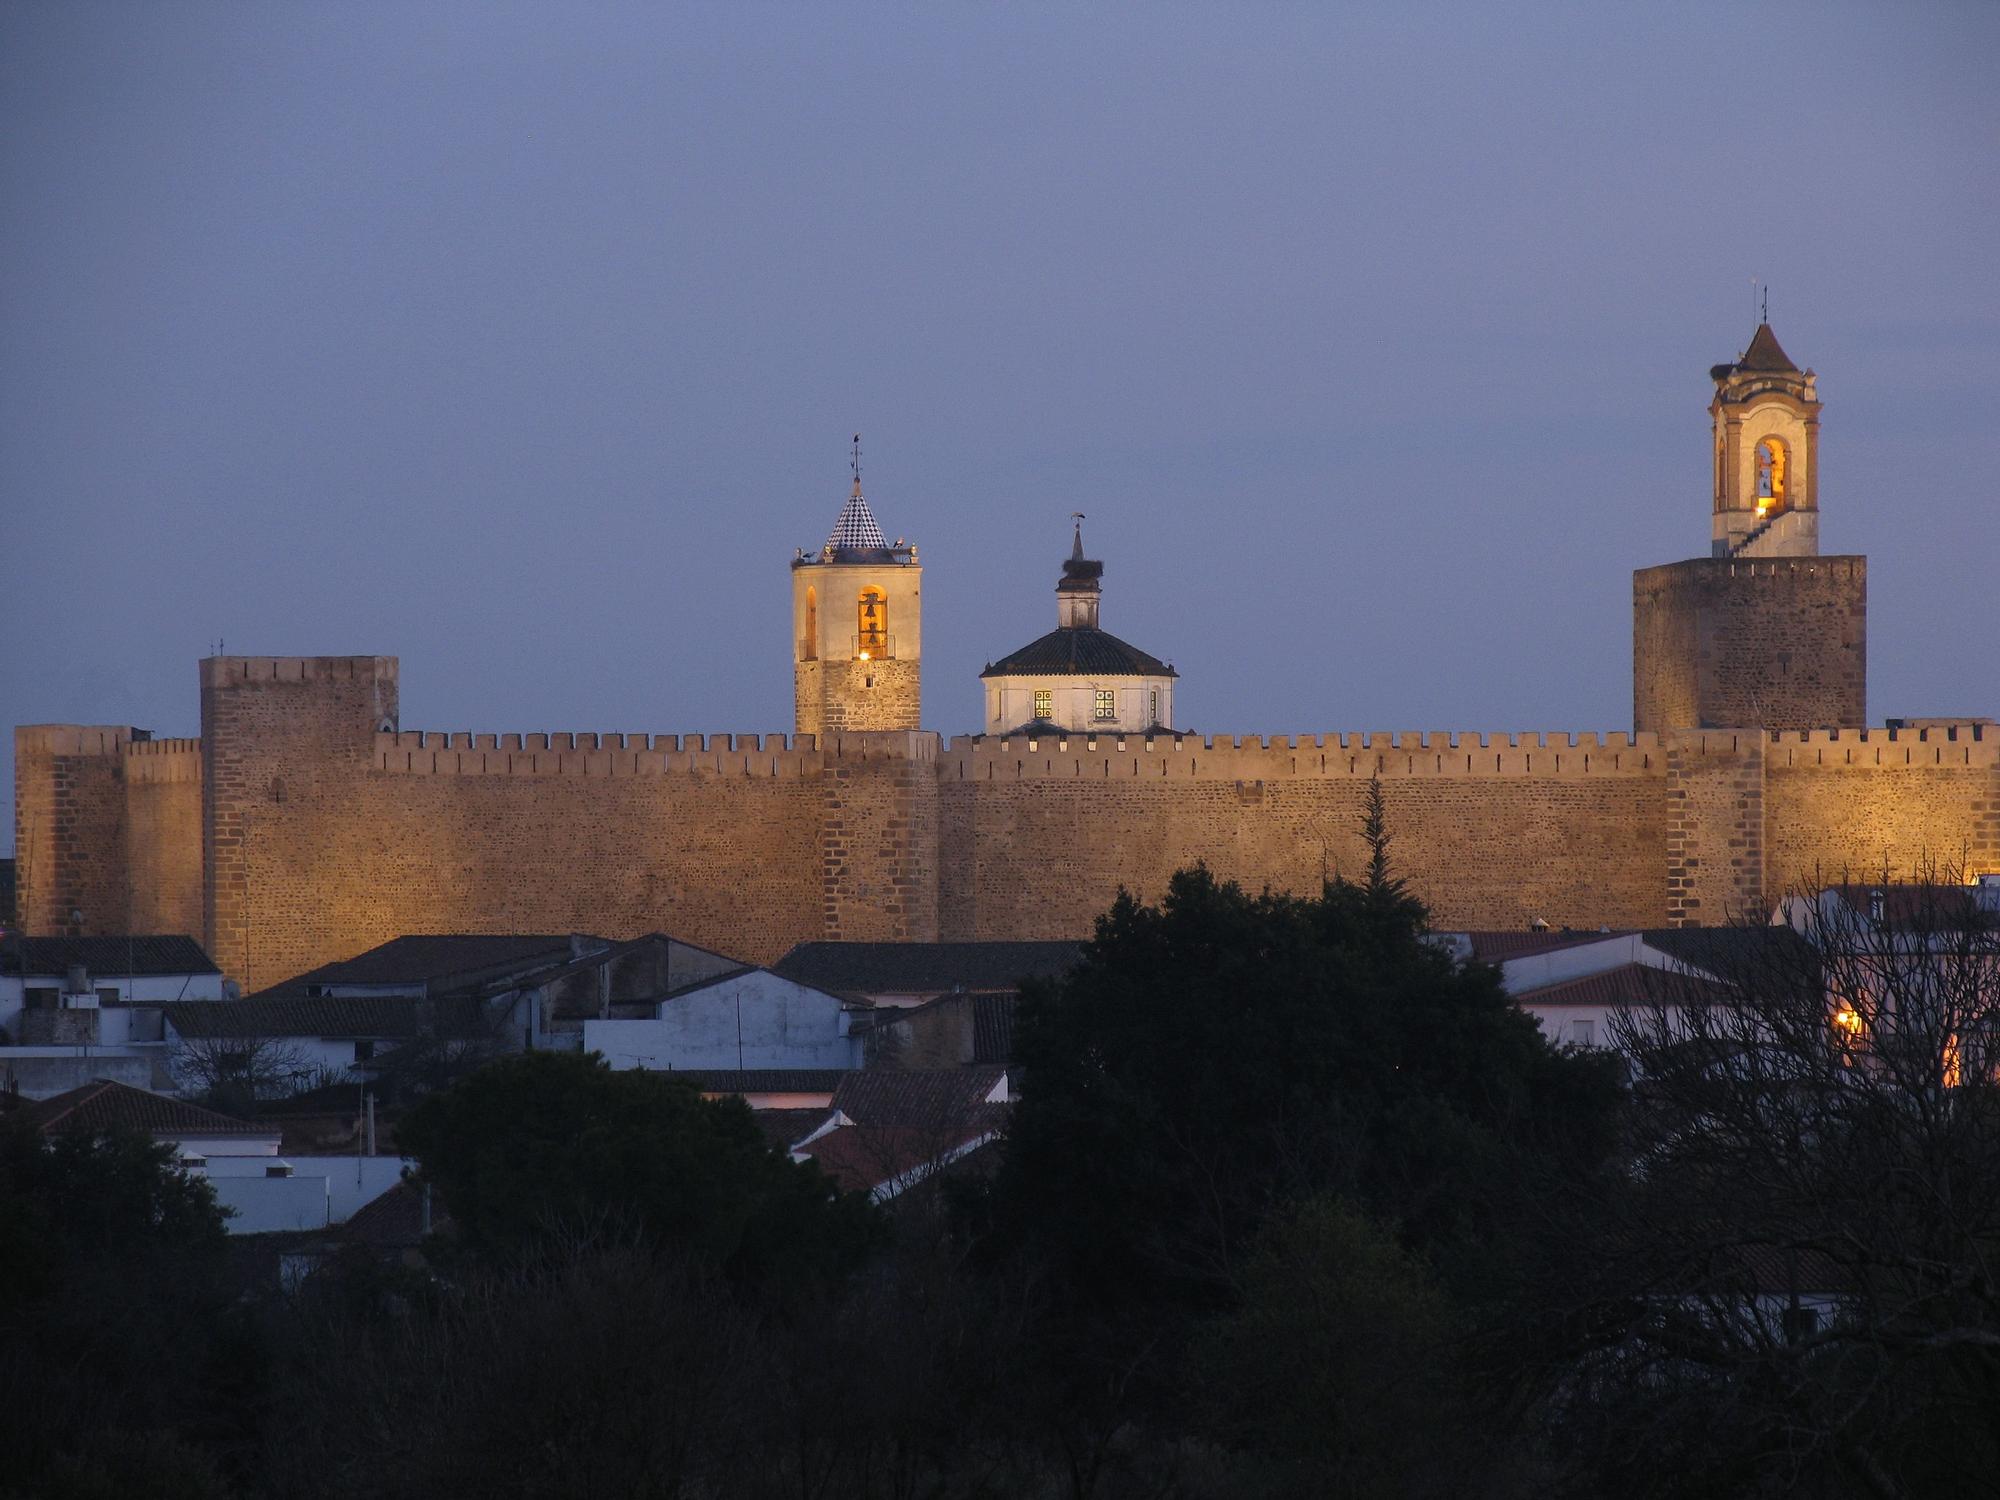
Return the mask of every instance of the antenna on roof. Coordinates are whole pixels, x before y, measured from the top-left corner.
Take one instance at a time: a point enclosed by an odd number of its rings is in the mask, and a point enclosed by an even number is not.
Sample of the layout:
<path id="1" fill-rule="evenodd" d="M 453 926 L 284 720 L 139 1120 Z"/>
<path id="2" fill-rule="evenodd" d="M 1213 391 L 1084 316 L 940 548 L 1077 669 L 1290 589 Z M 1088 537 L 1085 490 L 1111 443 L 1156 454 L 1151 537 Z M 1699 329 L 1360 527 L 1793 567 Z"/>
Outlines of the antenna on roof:
<path id="1" fill-rule="evenodd" d="M 853 438 L 851 466 L 853 477 L 853 494 L 857 496 L 861 495 L 861 465 L 860 461 L 861 451 L 861 435 L 856 433 Z"/>
<path id="2" fill-rule="evenodd" d="M 1758 278 L 1754 276 L 1749 279 L 1752 290 L 1753 316 L 1758 311 Z"/>

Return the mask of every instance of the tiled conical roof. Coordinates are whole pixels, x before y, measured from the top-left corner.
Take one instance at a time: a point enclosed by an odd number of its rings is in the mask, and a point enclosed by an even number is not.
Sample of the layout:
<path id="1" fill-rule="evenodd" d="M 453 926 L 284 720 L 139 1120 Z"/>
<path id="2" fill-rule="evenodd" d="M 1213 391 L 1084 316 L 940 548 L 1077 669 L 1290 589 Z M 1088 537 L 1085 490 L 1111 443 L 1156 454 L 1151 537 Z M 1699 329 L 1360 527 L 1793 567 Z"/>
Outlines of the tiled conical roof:
<path id="1" fill-rule="evenodd" d="M 1759 373 L 1799 373 L 1798 368 L 1785 353 L 1768 323 L 1760 323 L 1746 352 L 1735 368 L 1741 371 Z"/>
<path id="2" fill-rule="evenodd" d="M 862 550 L 885 550 L 889 545 L 864 499 L 858 476 L 850 495 L 827 542 L 828 549 L 836 552 Z"/>

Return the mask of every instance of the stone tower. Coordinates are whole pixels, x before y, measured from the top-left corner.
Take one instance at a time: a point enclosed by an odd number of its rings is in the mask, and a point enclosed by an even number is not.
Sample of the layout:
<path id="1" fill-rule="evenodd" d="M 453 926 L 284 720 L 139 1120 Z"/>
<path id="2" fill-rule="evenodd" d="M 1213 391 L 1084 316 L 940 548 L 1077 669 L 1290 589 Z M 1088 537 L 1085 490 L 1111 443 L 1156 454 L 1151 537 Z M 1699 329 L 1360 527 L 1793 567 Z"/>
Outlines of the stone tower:
<path id="1" fill-rule="evenodd" d="M 1795 366 L 1764 322 L 1739 360 L 1712 368 L 1712 555 L 1634 573 L 1634 723 L 1639 731 L 1728 727 L 1798 729 L 1865 724 L 1866 559 L 1857 555 L 1821 556 L 1818 535 L 1817 443 L 1820 406 L 1814 373 Z"/>
<path id="2" fill-rule="evenodd" d="M 862 492 L 857 434 L 850 495 L 825 545 L 815 554 L 800 553 L 792 565 L 796 732 L 818 735 L 843 731 L 920 729 L 921 575 L 916 548 L 900 540 L 889 545 L 872 515 Z"/>

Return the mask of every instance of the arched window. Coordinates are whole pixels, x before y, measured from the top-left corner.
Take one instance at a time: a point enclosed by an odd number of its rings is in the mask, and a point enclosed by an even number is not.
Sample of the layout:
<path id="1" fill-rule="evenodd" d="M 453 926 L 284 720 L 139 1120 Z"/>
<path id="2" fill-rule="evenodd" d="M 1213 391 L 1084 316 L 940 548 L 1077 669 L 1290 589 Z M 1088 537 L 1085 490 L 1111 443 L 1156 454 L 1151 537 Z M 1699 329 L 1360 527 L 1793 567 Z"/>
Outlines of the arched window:
<path id="1" fill-rule="evenodd" d="M 880 587 L 868 586 L 859 591 L 858 607 L 857 655 L 864 659 L 881 659 L 889 654 L 888 618 L 886 595 Z"/>
<path id="2" fill-rule="evenodd" d="M 804 631 L 800 654 L 802 660 L 815 660 L 817 656 L 818 630 L 816 587 L 809 586 L 806 595 L 803 627 Z"/>
<path id="3" fill-rule="evenodd" d="M 1774 511 L 1787 508 L 1787 454 L 1784 444 L 1778 438 L 1766 438 L 1759 441 L 1755 448 L 1757 510 Z"/>

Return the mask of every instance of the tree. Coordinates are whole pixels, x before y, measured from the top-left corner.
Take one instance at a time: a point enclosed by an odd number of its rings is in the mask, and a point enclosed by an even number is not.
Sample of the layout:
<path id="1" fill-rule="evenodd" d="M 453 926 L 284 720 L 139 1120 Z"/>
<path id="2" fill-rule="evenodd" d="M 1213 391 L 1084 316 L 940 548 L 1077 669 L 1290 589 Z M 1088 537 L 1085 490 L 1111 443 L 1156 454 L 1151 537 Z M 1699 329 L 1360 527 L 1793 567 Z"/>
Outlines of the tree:
<path id="1" fill-rule="evenodd" d="M 1015 1030 L 1020 1089 L 992 1202 L 997 1246 L 1013 1246 L 1045 1289 L 1030 1384 L 1080 1495 L 1110 1466 L 1130 1465 L 1134 1432 L 1153 1434 L 1136 1452 L 1177 1451 L 1165 1434 L 1200 1431 L 1213 1414 L 1190 1409 L 1187 1392 L 1203 1386 L 1198 1330 L 1249 1306 L 1261 1256 L 1274 1255 L 1267 1227 L 1309 1201 L 1336 1201 L 1426 1260 L 1426 1277 L 1483 1340 L 1467 1346 L 1467 1373 L 1500 1394 L 1487 1407 L 1510 1407 L 1527 1391 L 1545 1332 L 1514 1297 L 1522 1268 L 1566 1255 L 1553 1205 L 1580 1196 L 1616 1140 L 1617 1071 L 1608 1059 L 1554 1050 L 1485 966 L 1460 964 L 1425 936 L 1423 906 L 1399 887 L 1384 858 L 1368 884 L 1330 883 L 1318 898 L 1249 894 L 1199 868 L 1176 873 L 1157 908 L 1122 894 L 1065 980 L 1024 987 Z M 1225 1422 L 1216 1436 L 1252 1445 L 1242 1458 L 1256 1467 L 1255 1434 Z M 1306 1361 L 1338 1345 L 1337 1317 L 1318 1343 L 1293 1348 Z M 1306 1289 L 1343 1285 L 1345 1271 L 1315 1278 L 1293 1259 Z M 1226 1347 L 1245 1357 L 1260 1325 L 1252 1319 Z"/>
<path id="2" fill-rule="evenodd" d="M 740 1280 L 783 1284 L 846 1271 L 858 1262 L 879 1231 L 866 1197 L 840 1193 L 813 1165 L 795 1163 L 767 1146 L 741 1099 L 705 1100 L 690 1082 L 664 1073 L 612 1070 L 595 1054 L 532 1052 L 497 1061 L 420 1103 L 399 1126 L 399 1140 L 442 1194 L 467 1249 L 499 1258 L 532 1251 L 557 1236 L 630 1237 L 655 1250 L 683 1254 Z"/>
<path id="3" fill-rule="evenodd" d="M 320 1070 L 305 1049 L 288 1037 L 228 1036 L 182 1036 L 172 1049 L 171 1068 L 179 1091 L 223 1112 L 248 1117 L 255 1114 L 259 1103 L 297 1093 L 320 1082 Z"/>
<path id="4" fill-rule="evenodd" d="M 1600 1343 L 1555 1409 L 1591 1491 L 1611 1484 L 1637 1494 L 1790 1493 L 1799 1485 L 1826 1496 L 2000 1495 L 2000 1005 L 2000 916 L 1956 881 L 1938 878 L 1803 892 L 1784 903 L 1787 925 L 1713 932 L 1693 974 L 1664 979 L 1652 1001 L 1619 1028 L 1637 1075 L 1628 1189 L 1610 1201 L 1580 1314 Z"/>
<path id="5" fill-rule="evenodd" d="M 1054 1249 L 1094 1297 L 1187 1298 L 1199 1306 L 1227 1291 L 1246 1243 L 1275 1205 L 1330 1191 L 1345 1195 L 1434 1249 L 1476 1240 L 1503 1181 L 1514 1183 L 1523 1157 L 1558 1149 L 1564 1160 L 1588 1165 L 1610 1145 L 1617 1088 L 1603 1061 L 1554 1051 L 1483 966 L 1462 966 L 1423 936 L 1423 909 L 1385 874 L 1363 886 L 1334 881 L 1318 899 L 1248 894 L 1198 868 L 1175 874 L 1158 908 L 1121 895 L 1069 977 L 1024 989 L 1015 1037 L 1023 1088 L 1009 1129 L 1001 1205 Z"/>
<path id="6" fill-rule="evenodd" d="M 1492 1455 L 1477 1451 L 1478 1432 L 1464 1388 L 1457 1314 L 1423 1266 L 1380 1227 L 1338 1200 L 1313 1199 L 1267 1223 L 1244 1269 L 1237 1308 L 1209 1325 L 1197 1338 L 1190 1364 L 1200 1382 L 1207 1425 L 1244 1455 L 1242 1479 L 1260 1495 L 1408 1497 L 1467 1493 L 1467 1471 L 1492 1467 Z"/>
<path id="7" fill-rule="evenodd" d="M 248 1407 L 236 1382 L 256 1369 L 243 1322 L 230 1305 L 223 1218 L 207 1185 L 174 1166 L 171 1149 L 134 1134 L 66 1133 L 47 1140 L 22 1121 L 0 1122 L 0 1395 L 8 1414 L 8 1452 L 0 1495 L 156 1493 L 185 1496 L 221 1494 L 216 1469 L 189 1441 L 221 1443 L 241 1434 Z"/>

